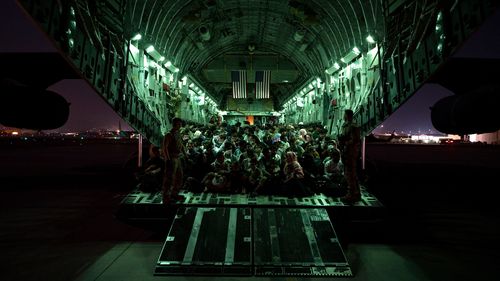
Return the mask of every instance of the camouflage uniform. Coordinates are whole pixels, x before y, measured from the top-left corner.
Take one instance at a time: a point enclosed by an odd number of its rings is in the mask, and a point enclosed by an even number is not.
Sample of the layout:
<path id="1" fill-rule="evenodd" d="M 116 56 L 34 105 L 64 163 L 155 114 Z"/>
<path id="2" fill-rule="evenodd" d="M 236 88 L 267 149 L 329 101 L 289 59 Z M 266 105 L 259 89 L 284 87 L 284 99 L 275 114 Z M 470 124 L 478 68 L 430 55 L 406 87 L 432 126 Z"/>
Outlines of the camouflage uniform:
<path id="1" fill-rule="evenodd" d="M 361 142 L 360 133 L 360 128 L 353 122 L 346 121 L 344 125 L 342 130 L 341 141 L 343 145 L 342 154 L 342 160 L 344 164 L 344 173 L 348 186 L 348 195 L 344 198 L 350 201 L 359 201 L 360 197 L 360 190 L 357 175 L 357 163 L 360 151 Z"/>
<path id="2" fill-rule="evenodd" d="M 172 199 L 175 201 L 181 188 L 183 184 L 183 171 L 182 162 L 180 156 L 184 149 L 181 138 L 179 132 L 173 132 L 171 131 L 164 136 L 163 144 L 162 149 L 167 150 L 169 159 L 165 158 L 165 170 L 163 184 L 162 188 L 163 194 L 163 203 L 168 204 Z"/>

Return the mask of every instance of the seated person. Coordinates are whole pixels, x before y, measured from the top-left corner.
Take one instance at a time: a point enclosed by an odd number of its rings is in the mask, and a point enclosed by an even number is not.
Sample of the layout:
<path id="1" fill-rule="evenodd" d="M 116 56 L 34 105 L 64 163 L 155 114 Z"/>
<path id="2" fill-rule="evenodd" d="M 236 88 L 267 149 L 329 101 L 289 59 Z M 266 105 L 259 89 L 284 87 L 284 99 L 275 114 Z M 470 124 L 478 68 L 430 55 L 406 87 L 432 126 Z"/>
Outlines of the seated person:
<path id="1" fill-rule="evenodd" d="M 324 162 L 324 173 L 323 177 L 326 181 L 323 191 L 325 195 L 330 196 L 338 197 L 342 196 L 346 191 L 346 184 L 343 171 L 343 164 L 340 159 L 341 159 L 341 152 L 336 148 L 331 145 L 328 149 L 328 155 Z"/>
<path id="2" fill-rule="evenodd" d="M 269 173 L 259 167 L 259 162 L 256 155 L 253 155 L 250 160 L 250 164 L 248 168 L 245 172 L 246 183 L 248 191 L 259 192 L 259 191 L 264 185 L 264 184 L 270 175 Z"/>
<path id="3" fill-rule="evenodd" d="M 245 189 L 242 183 L 244 180 L 243 172 L 241 170 L 240 163 L 237 161 L 233 161 L 231 164 L 231 168 L 230 172 L 228 176 L 230 182 L 229 185 L 230 185 L 229 190 L 230 188 L 231 193 L 237 193 L 235 194 L 241 193 L 245 193 Z"/>
<path id="4" fill-rule="evenodd" d="M 212 172 L 210 172 L 203 178 L 202 183 L 205 192 L 227 192 L 230 186 L 230 183 L 228 178 L 229 170 L 228 163 L 225 159 L 224 151 L 219 151 L 216 156 L 216 159 L 211 165 Z"/>
<path id="5" fill-rule="evenodd" d="M 223 151 L 218 151 L 220 152 L 217 152 L 215 161 L 212 163 L 211 164 L 211 170 L 216 173 L 223 174 L 228 173 L 229 171 L 228 161 L 226 161 L 225 155 Z"/>
<path id="6" fill-rule="evenodd" d="M 141 168 L 136 174 L 136 178 L 139 182 L 139 188 L 144 191 L 156 191 L 160 190 L 163 178 L 164 161 L 160 156 L 160 148 L 152 144 L 151 143 L 149 150 L 149 158 Z"/>
<path id="7" fill-rule="evenodd" d="M 226 176 L 219 173 L 211 172 L 204 177 L 202 181 L 202 185 L 204 186 L 204 192 L 229 192 L 230 184 L 230 182 Z"/>
<path id="8" fill-rule="evenodd" d="M 340 151 L 332 146 L 331 145 L 328 149 L 328 155 L 323 162 L 324 166 L 324 177 L 332 181 L 339 182 L 339 179 L 343 178 L 343 165 L 341 161 L 340 162 L 341 155 Z"/>
<path id="9" fill-rule="evenodd" d="M 311 193 L 305 186 L 303 183 L 304 176 L 304 172 L 300 164 L 297 159 L 297 154 L 292 151 L 288 151 L 285 156 L 285 161 L 284 172 L 285 178 L 284 182 L 283 191 L 286 196 L 293 197 L 302 197 L 310 195 Z"/>

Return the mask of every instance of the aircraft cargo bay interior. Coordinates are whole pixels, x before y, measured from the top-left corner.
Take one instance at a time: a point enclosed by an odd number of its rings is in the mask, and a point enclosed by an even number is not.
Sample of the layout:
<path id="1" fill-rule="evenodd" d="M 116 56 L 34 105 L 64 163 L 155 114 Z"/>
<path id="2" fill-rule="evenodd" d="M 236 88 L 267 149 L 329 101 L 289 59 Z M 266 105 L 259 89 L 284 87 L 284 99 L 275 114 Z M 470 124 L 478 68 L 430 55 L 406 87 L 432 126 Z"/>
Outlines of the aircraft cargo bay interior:
<path id="1" fill-rule="evenodd" d="M 70 204 L 79 220 L 94 207 L 95 227 L 83 227 L 53 245 L 67 245 L 76 252 L 66 268 L 39 266 L 50 279 L 60 270 L 64 280 L 146 280 L 177 279 L 301 279 L 326 278 L 368 280 L 467 280 L 478 270 L 477 280 L 487 280 L 500 272 L 492 264 L 498 256 L 473 237 L 497 235 L 497 207 L 487 193 L 469 198 L 468 185 L 482 190 L 500 167 L 497 163 L 500 123 L 497 107 L 500 102 L 498 74 L 500 59 L 456 56 L 488 19 L 498 16 L 498 0 L 427 1 L 397 0 L 184 0 L 106 0 L 100 1 L 16 0 L 16 7 L 57 51 L 50 53 L 2 53 L 0 122 L 4 127 L 34 130 L 33 140 L 17 138 L 18 132 L 9 131 L 1 142 L 14 150 L 1 149 L 11 160 L 25 148 L 46 147 L 48 155 L 64 157 L 60 146 L 83 162 L 60 166 L 74 176 L 49 172 L 43 157 L 26 164 L 40 179 L 52 182 L 53 186 L 36 194 L 62 194 L 61 204 Z M 66 79 L 80 79 L 88 85 L 98 98 L 133 129 L 128 133 L 120 128 L 110 135 L 66 134 L 60 140 L 42 133 L 65 125 L 74 106 L 50 87 Z M 427 110 L 437 134 L 425 136 L 394 131 L 375 136 L 374 132 L 429 83 L 448 93 Z M 87 239 L 114 234 L 124 240 L 101 250 Z M 6 166 L 5 181 L 12 188 L 28 181 Z M 6 280 L 34 280 L 29 269 L 20 274 L 13 265 Z M 474 243 L 478 250 L 465 249 L 469 258 L 458 258 L 453 254 L 461 252 L 457 240 Z M 463 233 L 440 229 L 439 222 L 467 224 Z M 489 257 L 486 268 L 463 269 L 469 260 L 475 267 Z M 469 239 L 463 238 L 477 226 L 485 213 L 488 218 Z M 77 241 L 86 241 L 90 246 L 79 257 Z M 13 192 L 8 207 L 24 206 Z M 83 196 L 66 194 L 66 181 Z M 424 258 L 415 257 L 420 244 Z M 481 175 L 472 181 L 469 172 Z M 441 267 L 431 265 L 434 258 Z M 15 258 L 14 248 L 7 250 Z"/>

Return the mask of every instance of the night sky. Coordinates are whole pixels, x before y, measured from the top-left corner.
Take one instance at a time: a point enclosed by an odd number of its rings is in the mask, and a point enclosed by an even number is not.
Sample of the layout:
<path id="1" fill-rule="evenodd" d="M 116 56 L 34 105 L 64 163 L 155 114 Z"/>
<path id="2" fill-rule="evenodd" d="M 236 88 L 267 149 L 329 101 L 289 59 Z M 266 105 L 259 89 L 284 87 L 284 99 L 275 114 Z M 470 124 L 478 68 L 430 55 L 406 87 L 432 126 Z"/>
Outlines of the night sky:
<path id="1" fill-rule="evenodd" d="M 120 121 L 123 129 L 131 129 L 126 124 L 84 80 L 64 80 L 49 88 L 62 95 L 71 103 L 69 121 L 63 126 L 57 130 L 62 132 L 87 130 L 94 128 L 117 129 Z M 0 52 L 51 52 L 55 50 L 50 43 L 31 21 L 17 6 L 14 0 L 2 0 L 0 6 Z M 438 99 L 453 94 L 438 85 L 426 84 L 382 124 L 375 131 L 380 132 L 387 132 L 422 133 L 436 132 L 431 124 L 430 115 L 430 108 Z M 500 58 L 500 12 L 497 11 L 495 15 L 489 18 L 480 29 L 472 36 L 455 56 L 460 57 L 469 57 Z"/>

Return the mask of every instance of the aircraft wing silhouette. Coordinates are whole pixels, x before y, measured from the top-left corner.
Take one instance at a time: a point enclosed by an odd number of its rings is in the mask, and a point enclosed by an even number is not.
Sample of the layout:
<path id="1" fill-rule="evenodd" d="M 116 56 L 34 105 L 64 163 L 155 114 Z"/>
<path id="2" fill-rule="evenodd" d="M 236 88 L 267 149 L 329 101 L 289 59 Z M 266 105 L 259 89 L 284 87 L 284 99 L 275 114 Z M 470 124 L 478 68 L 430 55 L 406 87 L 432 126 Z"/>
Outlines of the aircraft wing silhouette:
<path id="1" fill-rule="evenodd" d="M 52 91 L 48 91 L 47 88 L 52 85 L 63 79 L 80 78 L 60 54 L 56 53 L 0 53 L 0 60 L 2 63 L 0 70 L 0 123 L 6 126 L 20 128 L 39 130 L 54 129 L 63 126 L 69 117 L 69 105 L 63 97 Z"/>

